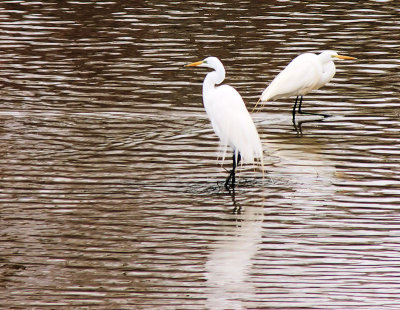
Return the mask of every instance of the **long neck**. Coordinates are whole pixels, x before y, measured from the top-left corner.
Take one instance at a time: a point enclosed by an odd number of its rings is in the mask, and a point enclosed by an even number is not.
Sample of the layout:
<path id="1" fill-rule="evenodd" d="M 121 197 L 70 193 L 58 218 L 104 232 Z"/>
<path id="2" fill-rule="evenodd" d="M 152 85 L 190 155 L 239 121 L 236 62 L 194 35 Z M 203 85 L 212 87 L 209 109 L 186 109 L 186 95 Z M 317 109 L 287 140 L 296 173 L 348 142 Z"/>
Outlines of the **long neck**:
<path id="1" fill-rule="evenodd" d="M 203 96 L 205 96 L 210 93 L 210 91 L 214 90 L 215 86 L 218 84 L 222 83 L 225 78 L 225 70 L 222 64 L 215 67 L 215 71 L 213 71 L 207 74 L 204 80 L 203 85 Z"/>
<path id="2" fill-rule="evenodd" d="M 332 79 L 335 74 L 336 68 L 333 60 L 330 60 L 322 65 L 323 73 L 322 71 L 322 76 L 319 83 L 320 86 L 318 87 L 321 87 L 327 83 Z"/>

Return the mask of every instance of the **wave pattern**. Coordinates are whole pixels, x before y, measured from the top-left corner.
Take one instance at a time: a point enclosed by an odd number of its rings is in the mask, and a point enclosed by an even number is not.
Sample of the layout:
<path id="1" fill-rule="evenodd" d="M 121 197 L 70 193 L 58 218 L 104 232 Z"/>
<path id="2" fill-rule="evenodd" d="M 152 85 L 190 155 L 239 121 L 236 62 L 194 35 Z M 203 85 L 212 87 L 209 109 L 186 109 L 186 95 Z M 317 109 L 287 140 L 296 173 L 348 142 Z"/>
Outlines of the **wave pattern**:
<path id="1" fill-rule="evenodd" d="M 0 306 L 9 309 L 69 309 L 73 308 L 124 309 L 399 309 L 400 202 L 399 101 L 398 49 L 399 9 L 393 1 L 277 1 L 152 1 L 33 1 L 13 0 L 0 3 L 0 47 L 2 55 L 0 78 L 0 173 L 1 177 L 0 206 Z M 333 49 L 359 58 L 352 62 L 337 62 L 337 73 L 331 84 L 305 97 L 304 109 L 333 115 L 325 120 L 305 118 L 294 124 L 291 120 L 292 99 L 270 102 L 253 115 L 265 148 L 265 176 L 250 167 L 241 167 L 236 195 L 229 195 L 221 186 L 230 163 L 221 164 L 217 157 L 218 143 L 202 107 L 201 84 L 206 71 L 183 68 L 184 64 L 212 55 L 221 58 L 227 70 L 227 82 L 239 90 L 251 110 L 266 84 L 293 58 L 301 52 Z"/>

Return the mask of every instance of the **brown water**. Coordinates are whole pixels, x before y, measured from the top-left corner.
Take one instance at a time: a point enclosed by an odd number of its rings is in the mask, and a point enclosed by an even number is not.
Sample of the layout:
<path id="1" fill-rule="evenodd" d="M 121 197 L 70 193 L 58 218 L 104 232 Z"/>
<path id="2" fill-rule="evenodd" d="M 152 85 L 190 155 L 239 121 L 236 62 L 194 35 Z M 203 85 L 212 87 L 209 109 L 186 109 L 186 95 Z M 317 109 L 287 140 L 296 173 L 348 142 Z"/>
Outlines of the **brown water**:
<path id="1" fill-rule="evenodd" d="M 396 1 L 210 1 L 37 1 L 7 0 L 0 3 L 0 96 L 0 225 L 0 307 L 7 309 L 400 309 L 400 148 L 399 50 L 400 10 Z M 265 148 L 265 178 L 250 167 L 240 168 L 238 189 L 234 198 L 224 190 L 222 183 L 227 174 L 217 159 L 218 143 L 202 106 L 201 86 L 206 70 L 183 68 L 184 64 L 212 55 L 221 58 L 227 70 L 227 82 L 240 92 L 251 110 L 266 85 L 289 61 L 301 52 L 334 49 L 341 53 L 357 57 L 357 61 L 337 61 L 337 75 L 329 85 L 305 97 L 303 110 L 333 115 L 323 120 L 304 116 L 294 125 L 291 120 L 292 99 L 271 102 L 253 115 Z"/>

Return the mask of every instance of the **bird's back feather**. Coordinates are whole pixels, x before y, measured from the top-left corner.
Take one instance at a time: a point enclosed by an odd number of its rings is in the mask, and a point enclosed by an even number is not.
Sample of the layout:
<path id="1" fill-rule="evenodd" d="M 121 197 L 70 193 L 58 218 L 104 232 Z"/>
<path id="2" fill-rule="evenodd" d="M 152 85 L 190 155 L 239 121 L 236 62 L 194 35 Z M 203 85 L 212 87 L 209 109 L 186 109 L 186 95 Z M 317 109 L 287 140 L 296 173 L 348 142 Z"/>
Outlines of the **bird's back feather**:
<path id="1" fill-rule="evenodd" d="M 221 140 L 222 147 L 231 146 L 234 150 L 240 152 L 243 163 L 253 163 L 257 158 L 262 160 L 262 145 L 257 130 L 241 96 L 234 88 L 228 85 L 222 85 L 214 88 L 212 95 L 204 97 L 204 104 L 208 115 L 211 121 L 214 130 Z"/>
<path id="2" fill-rule="evenodd" d="M 294 59 L 280 72 L 263 92 L 261 96 L 261 101 L 266 101 L 300 95 L 304 95 L 312 90 L 317 88 L 319 81 L 319 75 L 322 70 L 322 67 L 318 60 L 316 55 L 312 53 L 305 53 L 298 56 Z"/>

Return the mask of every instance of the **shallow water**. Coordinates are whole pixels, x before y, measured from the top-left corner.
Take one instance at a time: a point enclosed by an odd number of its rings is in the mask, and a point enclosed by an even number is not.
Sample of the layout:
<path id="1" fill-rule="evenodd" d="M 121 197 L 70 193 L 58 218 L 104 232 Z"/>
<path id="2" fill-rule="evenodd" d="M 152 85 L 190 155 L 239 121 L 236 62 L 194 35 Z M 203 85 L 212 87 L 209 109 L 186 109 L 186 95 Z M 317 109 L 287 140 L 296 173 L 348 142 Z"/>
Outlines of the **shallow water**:
<path id="1" fill-rule="evenodd" d="M 32 1 L 12 0 L 0 3 L 0 45 L 2 53 L 0 77 L 0 131 L 1 209 L 0 306 L 9 309 L 372 309 L 400 309 L 400 146 L 398 50 L 399 9 L 395 1 L 263 1 L 167 1 Z M 222 188 L 229 160 L 222 167 L 218 157 L 218 142 L 202 107 L 201 86 L 206 70 L 182 67 L 187 63 L 212 55 L 221 58 L 227 70 L 226 81 L 241 93 L 249 109 L 253 107 L 263 89 L 289 61 L 301 52 L 334 49 L 341 53 L 357 57 L 357 61 L 338 61 L 336 76 L 329 85 L 305 97 L 303 110 L 331 114 L 329 118 L 299 117 L 294 125 L 291 118 L 292 98 L 269 103 L 253 116 L 265 148 L 265 176 L 251 167 L 241 166 L 235 197 Z"/>

